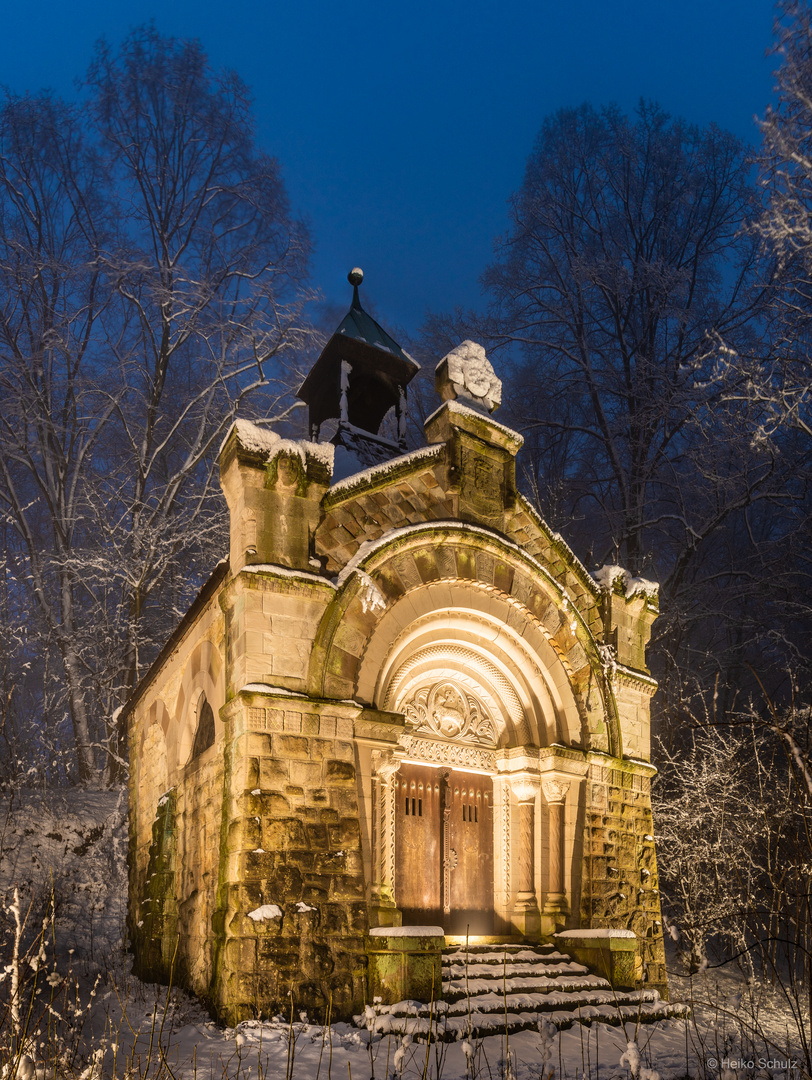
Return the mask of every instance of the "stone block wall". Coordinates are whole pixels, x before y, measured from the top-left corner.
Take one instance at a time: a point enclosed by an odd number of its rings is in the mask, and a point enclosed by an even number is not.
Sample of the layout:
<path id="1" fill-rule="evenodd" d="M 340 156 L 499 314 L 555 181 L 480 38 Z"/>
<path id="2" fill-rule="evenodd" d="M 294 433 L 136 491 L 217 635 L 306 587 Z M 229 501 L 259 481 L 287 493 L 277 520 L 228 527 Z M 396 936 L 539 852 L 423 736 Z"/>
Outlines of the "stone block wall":
<path id="1" fill-rule="evenodd" d="M 604 615 L 594 593 L 594 582 L 583 565 L 573 558 L 573 554 L 559 534 L 553 533 L 524 496 L 518 495 L 515 512 L 505 521 L 503 529 L 506 536 L 546 567 L 555 580 L 565 587 L 590 630 L 598 639 L 602 636 Z"/>
<path id="2" fill-rule="evenodd" d="M 225 777 L 217 912 L 214 921 L 217 944 L 215 992 L 217 1012 L 231 1023 L 254 1016 L 289 1012 L 293 988 L 294 1006 L 321 1015 L 331 997 L 335 1018 L 347 1017 L 364 1004 L 366 973 L 365 936 L 368 930 L 352 720 L 361 711 L 355 707 L 278 695 L 242 692 L 224 708 L 226 726 Z"/>
<path id="3" fill-rule="evenodd" d="M 165 648 L 151 672 L 152 693 L 139 699 L 128 717 L 130 822 L 128 928 L 134 949 L 136 970 L 147 978 L 181 984 L 204 997 L 208 996 L 212 972 L 212 953 L 209 929 L 217 878 L 222 795 L 222 731 L 218 728 L 215 744 L 191 761 L 198 694 L 204 689 L 215 712 L 220 711 L 219 686 L 214 682 L 222 641 L 224 619 L 215 595 L 224 575 L 220 572 L 205 588 L 189 615 Z"/>
<path id="4" fill-rule="evenodd" d="M 208 998 L 213 971 L 213 947 L 211 925 L 218 878 L 223 782 L 223 767 L 221 747 L 216 746 L 185 767 L 184 776 L 177 789 L 177 929 L 180 936 L 175 981 L 185 985 L 201 997 Z"/>
<path id="5" fill-rule="evenodd" d="M 640 672 L 647 673 L 646 658 L 646 647 L 650 638 L 651 628 L 659 609 L 655 586 L 651 584 L 649 593 L 635 590 L 634 584 L 629 585 L 631 592 L 627 597 L 625 578 L 618 575 L 612 582 L 604 597 L 604 640 L 614 646 L 618 662 Z"/>
<path id="6" fill-rule="evenodd" d="M 129 891 L 128 914 L 130 939 L 134 942 L 137 957 L 141 954 L 145 917 L 149 913 L 143 903 L 148 897 L 147 884 L 154 872 L 154 863 L 159 836 L 155 834 L 160 799 L 169 787 L 166 765 L 166 743 L 159 709 L 155 705 L 136 723 L 130 721 L 129 744 L 130 775 L 129 780 L 130 809 L 129 816 Z"/>
<path id="7" fill-rule="evenodd" d="M 285 573 L 283 569 L 266 566 L 255 570 L 245 569 L 232 580 L 221 595 L 220 602 L 226 614 L 227 697 L 231 697 L 245 685 L 263 683 L 298 691 L 306 690 L 308 663 L 320 618 L 336 591 L 330 583 L 304 571 Z"/>
<path id="8" fill-rule="evenodd" d="M 616 671 L 610 675 L 617 705 L 624 756 L 649 762 L 651 754 L 651 742 L 650 701 L 656 685 L 653 679 L 644 682 L 644 677 L 628 676 Z"/>
<path id="9" fill-rule="evenodd" d="M 638 980 L 667 994 L 667 984 L 649 782 L 655 771 L 653 767 L 590 754 L 587 781 L 580 926 L 586 928 L 633 929 L 638 939 Z"/>
<path id="10" fill-rule="evenodd" d="M 131 917 L 139 916 L 131 928 L 135 957 L 134 970 L 139 977 L 150 982 L 168 982 L 171 977 L 177 942 L 177 903 L 176 899 L 177 831 L 176 794 L 170 791 L 159 800 L 152 828 L 152 841 L 149 847 L 147 871 L 136 909 L 130 911 Z"/>
<path id="11" fill-rule="evenodd" d="M 274 563 L 287 567 L 308 569 L 312 555 L 313 535 L 321 515 L 320 501 L 329 484 L 332 469 L 333 447 L 303 442 L 295 443 L 282 439 L 271 430 L 258 428 L 249 422 L 237 420 L 231 429 L 221 450 L 220 463 L 221 484 L 230 512 L 230 565 L 235 572 L 248 564 Z"/>
<path id="12" fill-rule="evenodd" d="M 316 534 L 316 550 L 328 573 L 334 574 L 340 571 L 355 554 L 362 542 L 375 540 L 396 528 L 455 516 L 453 499 L 446 489 L 441 447 L 436 447 L 427 455 L 425 451 L 403 457 L 390 471 L 373 477 L 363 476 L 356 482 L 346 482 L 329 492 L 323 503 L 324 515 Z"/>
<path id="13" fill-rule="evenodd" d="M 175 785 L 157 800 L 145 873 L 140 877 L 130 915 L 135 921 L 130 931 L 135 945 L 136 971 L 150 981 L 162 981 L 185 986 L 202 997 L 208 999 L 213 968 L 212 943 L 210 929 L 218 870 L 223 778 L 223 770 L 219 747 L 214 747 L 178 772 Z"/>

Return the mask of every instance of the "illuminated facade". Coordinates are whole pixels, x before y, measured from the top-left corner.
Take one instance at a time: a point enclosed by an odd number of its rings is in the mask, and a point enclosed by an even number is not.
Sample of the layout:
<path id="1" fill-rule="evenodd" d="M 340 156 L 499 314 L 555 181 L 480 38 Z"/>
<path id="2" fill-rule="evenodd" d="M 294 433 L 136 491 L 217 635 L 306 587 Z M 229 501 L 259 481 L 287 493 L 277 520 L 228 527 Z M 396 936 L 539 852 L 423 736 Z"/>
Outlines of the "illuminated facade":
<path id="1" fill-rule="evenodd" d="M 352 419 L 353 365 L 336 334 L 322 378 L 333 385 L 334 442 L 293 442 L 239 420 L 220 451 L 221 481 L 231 516 L 230 549 L 129 704 L 131 849 L 130 924 L 138 971 L 184 982 L 229 1021 L 282 1009 L 292 986 L 301 1006 L 320 1009 L 331 994 L 337 1016 L 364 1002 L 369 927 L 406 924 L 440 924 L 447 934 L 510 935 L 538 941 L 565 927 L 635 930 L 638 981 L 661 989 L 666 984 L 649 786 L 649 701 L 656 687 L 645 666 L 645 648 L 657 609 L 656 590 L 618 571 L 595 580 L 515 488 L 515 457 L 523 439 L 490 418 L 500 389 L 480 347 L 466 342 L 438 367 L 437 384 L 443 403 L 425 424 L 426 446 L 407 454 Z M 390 345 L 366 341 L 381 356 L 381 393 L 400 407 L 410 373 L 401 361 L 386 370 Z M 378 463 L 334 481 L 338 453 L 370 453 Z M 321 423 L 332 406 L 321 401 Z"/>

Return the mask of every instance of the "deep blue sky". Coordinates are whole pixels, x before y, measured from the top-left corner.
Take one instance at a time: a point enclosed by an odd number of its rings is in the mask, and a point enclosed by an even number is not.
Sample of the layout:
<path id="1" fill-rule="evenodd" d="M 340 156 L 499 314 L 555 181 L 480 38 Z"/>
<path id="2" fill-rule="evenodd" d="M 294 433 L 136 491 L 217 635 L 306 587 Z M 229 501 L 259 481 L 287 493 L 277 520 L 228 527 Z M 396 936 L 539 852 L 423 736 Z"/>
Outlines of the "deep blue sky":
<path id="1" fill-rule="evenodd" d="M 0 49 L 0 81 L 18 93 L 47 87 L 69 96 L 74 78 L 84 73 L 98 36 L 116 42 L 133 26 L 152 19 L 161 33 L 200 38 L 215 66 L 233 67 L 254 90 L 260 143 L 280 159 L 294 208 L 310 222 L 316 244 L 312 280 L 328 300 L 344 306 L 351 299 L 345 275 L 352 264 L 364 267 L 366 292 L 384 325 L 416 331 L 426 311 L 474 305 L 479 301 L 478 277 L 490 258 L 493 239 L 507 228 L 506 201 L 521 181 L 524 164 L 544 115 L 565 105 L 616 103 L 630 112 L 641 96 L 658 100 L 667 110 L 702 125 L 714 121 L 752 143 L 759 139 L 753 116 L 762 115 L 772 93 L 774 58 L 764 56 L 772 41 L 773 4 L 767 0 L 531 0 L 415 0 L 395 5 L 384 0 L 337 3 L 324 0 L 176 0 L 158 5 L 154 0 L 73 0 L 40 0 L 36 5 L 5 4 Z"/>

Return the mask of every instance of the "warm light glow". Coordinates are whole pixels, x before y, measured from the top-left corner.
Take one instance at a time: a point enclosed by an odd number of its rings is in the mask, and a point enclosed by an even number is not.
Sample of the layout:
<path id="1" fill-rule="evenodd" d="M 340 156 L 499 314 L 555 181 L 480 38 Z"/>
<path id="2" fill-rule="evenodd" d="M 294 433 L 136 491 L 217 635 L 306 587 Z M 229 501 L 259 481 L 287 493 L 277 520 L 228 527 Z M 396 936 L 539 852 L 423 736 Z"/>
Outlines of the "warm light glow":
<path id="1" fill-rule="evenodd" d="M 432 762 L 417 758 L 413 759 L 405 756 L 400 760 L 405 764 L 411 764 L 429 768 L 435 768 L 439 770 L 473 773 L 480 775 L 489 776 L 495 775 L 492 771 L 485 769 L 479 769 L 475 767 L 451 765 L 445 762 Z"/>
<path id="2" fill-rule="evenodd" d="M 499 935 L 469 935 L 466 939 L 466 935 L 445 935 L 446 946 L 466 946 L 466 941 L 469 946 L 496 944 L 501 944 L 520 943 L 523 939 L 519 937 L 512 938 L 511 936 Z"/>

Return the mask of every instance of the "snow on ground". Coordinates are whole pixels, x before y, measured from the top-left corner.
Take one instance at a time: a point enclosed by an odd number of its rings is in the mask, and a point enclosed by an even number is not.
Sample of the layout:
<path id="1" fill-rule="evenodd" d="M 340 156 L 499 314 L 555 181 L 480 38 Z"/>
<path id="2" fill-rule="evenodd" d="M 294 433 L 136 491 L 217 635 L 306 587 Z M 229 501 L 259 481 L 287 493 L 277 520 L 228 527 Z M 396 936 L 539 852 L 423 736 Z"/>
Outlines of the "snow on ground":
<path id="1" fill-rule="evenodd" d="M 789 1007 L 778 992 L 756 981 L 749 984 L 733 964 L 690 978 L 671 977 L 671 999 L 693 1001 L 693 1017 L 647 1025 L 578 1025 L 559 1033 L 546 1028 L 514 1034 L 427 1044 L 394 1035 L 374 1035 L 342 1022 L 324 1027 L 324 1018 L 299 1014 L 294 999 L 290 1015 L 265 1022 L 247 1022 L 232 1030 L 215 1024 L 197 1001 L 181 991 L 142 983 L 131 975 L 129 957 L 124 948 L 126 822 L 123 792 L 23 792 L 0 804 L 0 900 L 6 895 L 5 928 L 9 926 L 8 900 L 16 881 L 26 899 L 49 892 L 52 876 L 56 898 L 56 940 L 48 939 L 38 975 L 41 992 L 29 1031 L 38 1031 L 32 1070 L 24 1059 L 4 1077 L 61 1077 L 94 1080 L 148 1077 L 184 1080 L 288 1080 L 401 1080 L 539 1080 L 543 1078 L 613 1080 L 630 1077 L 635 1066 L 638 1080 L 657 1073 L 660 1079 L 809 1076 L 786 1068 L 787 1050 L 797 1029 Z M 0 1074 L 8 1057 L 8 1017 L 2 1003 L 10 985 L 2 972 L 10 957 L 8 935 L 0 959 Z M 53 1062 L 59 1035 L 65 1036 L 59 1063 Z M 39 903 L 37 921 L 48 905 Z"/>
<path id="2" fill-rule="evenodd" d="M 332 1080 L 402 1077 L 417 1080 L 423 1077 L 447 1080 L 505 1080 L 506 1041 L 502 1033 L 477 1040 L 425 1043 L 388 1035 L 373 1038 L 371 1052 L 368 1032 L 339 1022 L 328 1027 L 302 1014 L 267 1022 L 245 1022 L 236 1029 L 220 1029 L 186 995 L 174 994 L 164 1022 L 165 989 L 148 988 L 130 979 L 132 997 L 126 1006 L 127 1020 L 140 1034 L 135 1042 L 122 1021 L 120 1009 L 104 1002 L 108 1043 L 117 1042 L 119 1063 L 130 1062 L 136 1076 L 148 1075 L 163 1057 L 175 1077 L 283 1078 L 294 1076 Z M 636 1028 L 635 1022 L 627 1022 L 624 1029 L 604 1024 L 578 1025 L 561 1033 L 526 1031 L 511 1035 L 507 1043 L 513 1080 L 540 1080 L 542 1059 L 546 1043 L 550 1051 L 548 1066 L 556 1078 L 607 1080 L 631 1076 L 629 1068 L 620 1064 L 630 1042 L 636 1042 L 642 1067 L 656 1070 L 661 1079 L 724 1076 L 723 1061 L 785 1061 L 786 1052 L 733 1034 L 736 1022 L 722 1023 L 713 1011 L 703 1010 L 698 1028 L 693 1021 L 671 1020 Z M 737 1075 L 780 1077 L 788 1071 L 778 1065 L 763 1070 L 743 1068 Z M 108 1047 L 104 1061 L 112 1066 L 113 1053 Z"/>
<path id="3" fill-rule="evenodd" d="M 17 790 L 0 798 L 0 901 L 18 883 L 24 913 L 33 901 L 31 918 L 38 917 L 53 889 L 60 950 L 74 949 L 77 955 L 87 959 L 106 955 L 123 940 L 126 910 L 127 794 L 124 787 L 110 791 L 87 791 L 67 788 L 48 791 Z"/>

